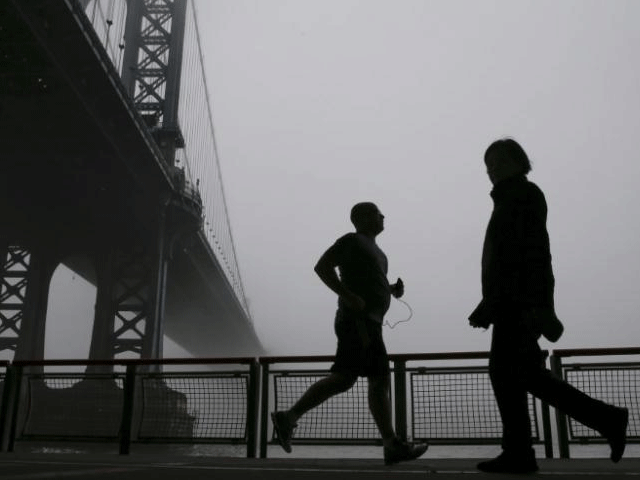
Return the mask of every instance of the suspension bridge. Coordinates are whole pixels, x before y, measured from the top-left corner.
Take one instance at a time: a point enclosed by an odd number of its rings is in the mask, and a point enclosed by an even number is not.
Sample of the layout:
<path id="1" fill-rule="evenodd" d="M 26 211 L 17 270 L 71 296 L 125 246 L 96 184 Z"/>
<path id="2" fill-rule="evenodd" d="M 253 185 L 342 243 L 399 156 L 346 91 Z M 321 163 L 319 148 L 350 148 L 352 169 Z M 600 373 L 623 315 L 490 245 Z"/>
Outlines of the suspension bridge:
<path id="1" fill-rule="evenodd" d="M 384 470 L 371 460 L 267 460 L 270 412 L 292 402 L 326 370 L 292 370 L 281 364 L 331 362 L 332 357 L 265 357 L 251 319 L 236 256 L 216 145 L 194 2 L 189 0 L 0 0 L 0 320 L 0 353 L 13 352 L 12 362 L 0 362 L 0 451 L 13 451 L 15 442 L 35 440 L 107 441 L 118 446 L 122 454 L 144 442 L 221 443 L 246 446 L 246 457 L 264 457 L 259 465 L 252 459 L 197 459 L 163 455 L 125 460 L 101 455 L 73 459 L 58 457 L 2 456 L 0 469 L 12 478 L 52 478 L 62 476 L 141 478 L 199 478 L 212 473 L 240 478 L 296 478 L 302 475 L 320 478 L 336 472 L 346 478 L 437 476 L 456 478 L 476 472 L 475 461 L 464 459 L 428 459 Z M 486 368 L 486 352 L 393 356 L 393 401 L 397 434 L 444 445 L 500 443 L 500 427 Z M 89 359 L 44 361 L 46 314 L 52 275 L 62 263 L 97 287 Z M 571 444 L 597 442 L 598 436 L 532 399 L 530 404 L 536 440 L 547 456 L 541 463 L 549 476 L 564 478 L 638 476 L 637 458 L 615 466 L 601 460 L 567 462 Z M 628 439 L 638 441 L 637 400 L 638 361 L 562 364 L 562 356 L 639 355 L 635 349 L 553 352 L 552 369 L 598 396 L 633 410 Z M 379 438 L 366 407 L 366 390 L 356 388 L 352 396 L 339 397 L 331 410 L 318 409 L 308 427 L 301 422 L 295 444 L 373 445 Z M 163 359 L 163 340 L 168 337 L 197 357 L 234 357 L 218 358 Z M 169 365 L 217 365 L 206 372 L 167 371 Z M 482 361 L 483 365 L 442 366 L 443 360 Z M 86 367 L 83 373 L 58 372 L 57 368 Z M 563 460 L 553 459 L 555 449 Z"/>
<path id="2" fill-rule="evenodd" d="M 226 202 L 199 37 L 196 5 L 188 0 L 66 0 L 36 1 L 4 0 L 0 3 L 0 139 L 2 144 L 0 198 L 0 351 L 13 352 L 14 360 L 44 358 L 46 312 L 52 274 L 61 263 L 96 286 L 95 316 L 86 320 L 93 324 L 89 359 L 162 358 L 163 339 L 167 336 L 195 356 L 259 355 L 263 350 L 254 330 L 239 271 Z"/>

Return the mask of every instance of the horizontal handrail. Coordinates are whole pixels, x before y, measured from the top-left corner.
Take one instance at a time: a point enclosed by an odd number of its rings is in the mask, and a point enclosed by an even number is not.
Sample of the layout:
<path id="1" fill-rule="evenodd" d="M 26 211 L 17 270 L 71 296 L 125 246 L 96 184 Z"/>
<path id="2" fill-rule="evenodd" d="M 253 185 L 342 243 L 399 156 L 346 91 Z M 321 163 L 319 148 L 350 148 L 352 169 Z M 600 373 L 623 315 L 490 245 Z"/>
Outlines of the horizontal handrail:
<path id="1" fill-rule="evenodd" d="M 388 356 L 390 361 L 450 360 L 451 359 L 461 360 L 472 359 L 485 359 L 489 358 L 489 351 L 473 351 L 471 352 L 444 352 L 422 353 L 389 354 Z M 332 355 L 311 355 L 309 356 L 264 356 L 257 358 L 261 364 L 282 363 L 306 363 L 331 362 L 336 358 Z"/>
<path id="2" fill-rule="evenodd" d="M 12 362 L 5 362 L 16 366 L 73 366 L 96 365 L 120 365 L 124 366 L 137 365 L 172 365 L 183 364 L 187 365 L 200 364 L 251 364 L 258 360 L 254 357 L 217 357 L 197 358 L 177 358 L 155 359 L 127 359 L 105 360 L 56 359 L 46 360 L 20 360 Z"/>
<path id="3" fill-rule="evenodd" d="M 444 352 L 422 353 L 392 354 L 389 355 L 389 360 L 394 361 L 430 360 L 448 360 L 453 359 L 457 360 L 476 359 L 485 359 L 489 358 L 489 351 L 473 351 L 471 352 Z"/>
<path id="4" fill-rule="evenodd" d="M 197 357 L 150 359 L 99 359 L 95 360 L 79 359 L 56 359 L 0 361 L 0 366 L 67 366 L 90 365 L 161 365 L 192 364 L 250 364 L 256 362 L 263 364 L 282 363 L 310 363 L 333 362 L 335 355 L 293 355 L 295 356 L 225 357 Z M 489 359 L 489 351 L 462 351 L 460 352 L 441 352 L 389 354 L 389 361 L 456 360 Z M 610 348 L 553 349 L 550 353 L 558 357 L 585 356 L 634 355 L 640 355 L 640 347 L 618 347 Z"/>
<path id="5" fill-rule="evenodd" d="M 640 347 L 618 347 L 616 348 L 604 348 L 570 349 L 559 349 L 553 350 L 553 354 L 557 357 L 586 356 L 598 356 L 621 355 L 640 355 Z"/>
<path id="6" fill-rule="evenodd" d="M 263 364 L 278 363 L 308 363 L 325 362 L 329 362 L 333 361 L 335 357 L 332 355 L 312 355 L 308 356 L 263 356 L 258 358 L 259 363 Z"/>

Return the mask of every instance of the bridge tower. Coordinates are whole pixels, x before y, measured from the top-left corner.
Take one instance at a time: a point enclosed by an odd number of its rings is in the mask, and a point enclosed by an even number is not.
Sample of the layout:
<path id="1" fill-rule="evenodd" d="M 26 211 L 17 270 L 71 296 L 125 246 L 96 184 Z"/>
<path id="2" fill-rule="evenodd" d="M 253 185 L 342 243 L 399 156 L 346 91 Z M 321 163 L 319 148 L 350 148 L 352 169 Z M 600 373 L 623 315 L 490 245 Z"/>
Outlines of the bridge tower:
<path id="1" fill-rule="evenodd" d="M 33 223 L 24 222 L 0 237 L 0 350 L 14 350 L 14 359 L 42 359 L 44 355 L 45 325 L 49 287 L 55 268 L 64 260 L 78 253 L 85 254 L 92 260 L 97 291 L 89 360 L 111 359 L 120 356 L 139 356 L 143 358 L 161 358 L 162 354 L 164 309 L 167 286 L 167 269 L 176 239 L 187 232 L 197 231 L 201 227 L 202 206 L 197 192 L 187 192 L 183 172 L 175 166 L 175 150 L 185 146 L 177 118 L 186 6 L 186 0 L 128 0 L 122 81 L 138 111 L 147 124 L 172 176 L 173 191 L 163 192 L 153 200 L 148 225 L 132 232 L 118 219 L 93 212 L 92 222 L 84 229 L 79 227 L 71 234 L 61 234 L 59 238 L 43 235 Z"/>
<path id="2" fill-rule="evenodd" d="M 128 352 L 139 354 L 141 358 L 162 358 L 163 324 L 168 262 L 173 239 L 187 228 L 198 229 L 201 213 L 198 202 L 185 203 L 184 199 L 163 198 L 158 206 L 156 228 L 143 242 L 130 244 L 125 249 L 121 246 L 106 246 L 106 254 L 98 264 L 98 286 L 95 318 L 89 359 L 101 359 Z M 175 166 L 175 150 L 185 146 L 178 122 L 178 106 L 186 8 L 186 0 L 128 0 L 122 75 L 122 81 L 136 108 L 145 121 L 162 152 L 165 161 L 172 169 L 178 190 L 184 191 L 184 173 Z"/>

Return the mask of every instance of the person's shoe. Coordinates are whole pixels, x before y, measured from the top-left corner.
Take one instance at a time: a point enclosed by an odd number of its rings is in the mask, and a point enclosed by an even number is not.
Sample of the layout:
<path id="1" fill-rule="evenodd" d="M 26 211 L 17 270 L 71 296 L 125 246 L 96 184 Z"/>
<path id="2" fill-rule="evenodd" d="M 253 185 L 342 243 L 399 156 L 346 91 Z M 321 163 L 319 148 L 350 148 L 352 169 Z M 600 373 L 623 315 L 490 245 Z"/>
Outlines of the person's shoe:
<path id="1" fill-rule="evenodd" d="M 396 438 L 394 440 L 392 445 L 384 447 L 384 461 L 385 465 L 389 465 L 404 461 L 414 460 L 424 454 L 428 448 L 428 444 L 424 443 L 409 443 Z"/>
<path id="2" fill-rule="evenodd" d="M 621 408 L 615 407 L 616 409 L 614 414 L 614 418 L 611 423 L 611 430 L 605 436 L 611 448 L 610 459 L 615 463 L 619 462 L 623 455 L 626 444 L 626 431 L 628 426 L 629 412 L 627 408 Z"/>
<path id="3" fill-rule="evenodd" d="M 538 467 L 533 449 L 532 451 L 522 454 L 516 454 L 504 452 L 497 457 L 491 460 L 481 462 L 477 464 L 478 470 L 490 473 L 511 473 L 520 474 L 533 473 L 538 471 Z"/>
<path id="4" fill-rule="evenodd" d="M 292 450 L 291 445 L 291 440 L 294 428 L 298 425 L 290 421 L 285 412 L 280 411 L 271 413 L 271 417 L 276 435 L 276 439 L 281 446 L 287 453 L 291 453 Z"/>

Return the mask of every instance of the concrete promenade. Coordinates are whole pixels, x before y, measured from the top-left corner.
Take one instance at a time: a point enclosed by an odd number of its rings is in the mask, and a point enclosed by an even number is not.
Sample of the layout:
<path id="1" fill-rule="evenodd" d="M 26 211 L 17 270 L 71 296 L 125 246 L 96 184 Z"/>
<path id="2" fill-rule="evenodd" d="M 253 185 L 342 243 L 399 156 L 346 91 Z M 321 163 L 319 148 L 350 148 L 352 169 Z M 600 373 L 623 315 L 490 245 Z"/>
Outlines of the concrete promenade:
<path id="1" fill-rule="evenodd" d="M 127 480 L 168 480 L 223 479 L 246 480 L 313 480 L 328 479 L 341 480 L 390 479 L 409 480 L 426 478 L 455 480 L 460 479 L 497 479 L 531 477 L 568 480 L 582 478 L 615 480 L 619 479 L 640 478 L 640 458 L 625 458 L 618 464 L 613 464 L 607 459 L 539 459 L 540 472 L 533 475 L 504 475 L 479 473 L 475 468 L 478 459 L 423 459 L 387 467 L 378 459 L 257 459 L 155 455 L 150 454 L 123 456 L 112 454 L 53 454 L 1 453 L 0 458 L 0 480 L 73 479 L 102 480 L 110 479 Z"/>

